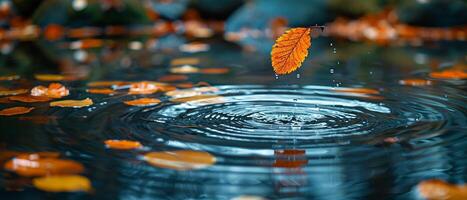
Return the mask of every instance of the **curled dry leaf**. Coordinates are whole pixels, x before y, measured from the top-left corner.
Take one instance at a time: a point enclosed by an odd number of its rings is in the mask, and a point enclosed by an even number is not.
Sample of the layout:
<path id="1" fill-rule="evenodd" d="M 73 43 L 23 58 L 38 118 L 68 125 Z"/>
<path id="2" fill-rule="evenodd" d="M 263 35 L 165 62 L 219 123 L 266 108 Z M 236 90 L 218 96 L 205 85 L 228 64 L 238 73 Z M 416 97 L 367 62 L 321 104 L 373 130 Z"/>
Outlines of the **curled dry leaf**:
<path id="1" fill-rule="evenodd" d="M 10 107 L 12 108 L 8 108 L 1 110 L 0 111 L 0 115 L 3 116 L 8 116 L 24 114 L 28 113 L 34 109 L 33 107 Z"/>
<path id="2" fill-rule="evenodd" d="M 85 90 L 89 93 L 94 94 L 104 94 L 111 95 L 115 93 L 115 91 L 111 89 L 105 88 L 96 88 L 94 89 L 89 89 Z"/>
<path id="3" fill-rule="evenodd" d="M 37 178 L 33 178 L 33 185 L 37 188 L 44 191 L 51 192 L 74 192 L 81 191 L 86 192 L 91 190 L 91 183 L 89 179 L 83 176 L 77 175 L 62 175 L 58 176 L 49 176 Z"/>
<path id="4" fill-rule="evenodd" d="M 399 81 L 399 84 L 403 85 L 416 86 L 425 86 L 430 85 L 433 83 L 429 80 L 421 79 L 404 79 Z"/>
<path id="5" fill-rule="evenodd" d="M 288 74 L 294 71 L 300 67 L 308 54 L 308 49 L 311 45 L 310 28 L 292 28 L 279 37 L 276 41 L 272 48 L 271 55 L 271 59 L 273 68 L 276 74 Z"/>
<path id="6" fill-rule="evenodd" d="M 149 106 L 159 104 L 161 101 L 159 99 L 151 98 L 139 98 L 141 99 L 137 99 L 129 101 L 124 101 L 125 104 L 133 106 Z"/>
<path id="7" fill-rule="evenodd" d="M 66 87 L 59 83 L 52 83 L 47 87 L 39 85 L 41 86 L 38 86 L 34 87 L 31 91 L 31 96 L 41 96 L 53 98 L 59 98 L 70 95 L 69 94 L 69 90 Z"/>
<path id="8" fill-rule="evenodd" d="M 23 94 L 27 93 L 30 91 L 27 89 L 0 89 L 0 96 L 7 96 Z"/>
<path id="9" fill-rule="evenodd" d="M 7 81 L 16 80 L 20 78 L 20 76 L 18 75 L 9 75 L 5 76 L 0 76 L 0 81 Z"/>
<path id="10" fill-rule="evenodd" d="M 15 172 L 19 175 L 29 177 L 50 175 L 71 174 L 76 174 L 84 172 L 84 167 L 80 163 L 70 160 L 66 160 L 57 158 L 55 154 L 22 154 L 15 157 L 6 163 L 5 162 L 4 169 Z"/>
<path id="11" fill-rule="evenodd" d="M 467 79 L 467 72 L 461 69 L 447 69 L 447 70 L 436 72 L 429 73 L 430 77 L 440 79 Z"/>
<path id="12" fill-rule="evenodd" d="M 107 140 L 103 143 L 105 143 L 107 148 L 123 150 L 138 149 L 143 147 L 141 143 L 137 141 L 123 140 Z"/>
<path id="13" fill-rule="evenodd" d="M 212 165 L 216 162 L 216 158 L 212 155 L 206 152 L 199 151 L 183 150 L 179 150 L 177 151 L 151 152 L 144 155 L 144 159 L 150 164 L 157 167 L 173 169 L 178 170 L 188 170 L 205 168 Z"/>
<path id="14" fill-rule="evenodd" d="M 41 96 L 23 95 L 19 95 L 17 96 L 13 96 L 9 97 L 9 100 L 23 102 L 27 103 L 42 102 L 46 102 L 51 100 L 51 98 L 45 96 Z"/>
<path id="15" fill-rule="evenodd" d="M 456 200 L 467 199 L 467 185 L 456 185 L 445 182 L 441 180 L 427 180 L 420 182 L 417 187 L 419 193 L 423 198 L 431 200 Z"/>
<path id="16" fill-rule="evenodd" d="M 50 103 L 50 106 L 53 107 L 70 107 L 77 108 L 86 107 L 92 105 L 93 105 L 93 103 L 92 99 L 88 98 L 81 100 L 69 100 L 55 101 Z"/>

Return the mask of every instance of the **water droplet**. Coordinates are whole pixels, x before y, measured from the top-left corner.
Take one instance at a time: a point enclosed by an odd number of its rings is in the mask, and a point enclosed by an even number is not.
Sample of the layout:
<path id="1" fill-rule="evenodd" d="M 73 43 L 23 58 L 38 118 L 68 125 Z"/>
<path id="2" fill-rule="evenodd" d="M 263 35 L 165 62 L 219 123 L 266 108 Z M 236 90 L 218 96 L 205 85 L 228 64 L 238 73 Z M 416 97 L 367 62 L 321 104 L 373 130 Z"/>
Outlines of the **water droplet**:
<path id="1" fill-rule="evenodd" d="M 276 73 L 275 75 L 275 79 L 278 79 L 279 77 Z"/>
<path id="2" fill-rule="evenodd" d="M 331 75 L 332 74 L 334 73 L 334 69 L 332 67 L 330 70 Z"/>
<path id="3" fill-rule="evenodd" d="M 297 79 L 301 78 L 300 77 L 300 74 L 297 74 Z"/>
<path id="4" fill-rule="evenodd" d="M 330 43 L 330 46 L 333 46 L 333 43 Z"/>
<path id="5" fill-rule="evenodd" d="M 340 63 L 338 60 L 337 62 L 338 66 Z"/>
<path id="6" fill-rule="evenodd" d="M 374 73 L 371 71 L 368 73 L 371 75 Z"/>
<path id="7" fill-rule="evenodd" d="M 336 48 L 333 48 L 333 53 L 336 54 Z"/>

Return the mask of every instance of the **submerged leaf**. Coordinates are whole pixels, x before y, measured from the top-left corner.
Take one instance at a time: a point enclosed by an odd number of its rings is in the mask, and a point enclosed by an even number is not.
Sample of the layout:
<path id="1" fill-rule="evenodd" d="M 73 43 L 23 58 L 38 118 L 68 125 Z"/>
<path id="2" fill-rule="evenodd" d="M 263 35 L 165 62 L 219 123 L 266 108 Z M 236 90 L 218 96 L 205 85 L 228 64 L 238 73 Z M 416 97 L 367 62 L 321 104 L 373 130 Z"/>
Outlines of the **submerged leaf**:
<path id="1" fill-rule="evenodd" d="M 125 104 L 133 106 L 148 106 L 155 105 L 161 102 L 159 99 L 151 98 L 139 98 L 141 99 L 137 99 L 129 101 L 124 101 Z"/>
<path id="2" fill-rule="evenodd" d="M 205 168 L 212 165 L 216 162 L 216 158 L 212 155 L 206 152 L 199 151 L 183 150 L 179 150 L 176 151 L 152 152 L 145 154 L 144 159 L 149 163 L 154 166 L 164 168 L 168 168 L 178 170 L 185 170 L 198 169 Z"/>
<path id="3" fill-rule="evenodd" d="M 88 98 L 81 100 L 69 100 L 55 101 L 50 103 L 50 106 L 53 107 L 70 107 L 77 108 L 86 107 L 92 105 L 93 105 L 93 103 L 92 99 Z"/>
<path id="4" fill-rule="evenodd" d="M 123 150 L 137 149 L 142 148 L 142 144 L 141 143 L 137 141 L 123 140 L 107 140 L 103 143 L 105 143 L 107 148 Z"/>
<path id="5" fill-rule="evenodd" d="M 0 111 L 0 115 L 3 116 L 9 116 L 23 114 L 28 113 L 34 109 L 33 107 L 10 107 L 12 108 L 8 108 L 1 110 Z"/>
<path id="6" fill-rule="evenodd" d="M 33 185 L 37 188 L 49 192 L 62 192 L 91 191 L 91 183 L 89 179 L 83 176 L 77 175 L 63 175 L 61 176 L 49 176 L 37 178 L 33 179 Z"/>
<path id="7" fill-rule="evenodd" d="M 310 28 L 294 28 L 287 31 L 277 39 L 272 49 L 271 54 L 271 59 L 273 68 L 276 74 L 287 74 L 292 72 L 299 68 L 308 54 L 308 49 L 311 45 Z"/>

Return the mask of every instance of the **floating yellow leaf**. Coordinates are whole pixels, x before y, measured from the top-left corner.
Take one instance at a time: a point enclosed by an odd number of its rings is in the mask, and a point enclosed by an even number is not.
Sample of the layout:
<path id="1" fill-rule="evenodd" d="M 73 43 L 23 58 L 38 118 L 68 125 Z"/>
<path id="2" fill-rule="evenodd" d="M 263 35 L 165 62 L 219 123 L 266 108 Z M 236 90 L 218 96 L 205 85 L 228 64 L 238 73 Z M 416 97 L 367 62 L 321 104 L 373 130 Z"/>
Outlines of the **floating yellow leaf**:
<path id="1" fill-rule="evenodd" d="M 96 88 L 94 89 L 89 89 L 85 90 L 89 93 L 94 94 L 106 94 L 110 95 L 114 93 L 115 91 L 111 89 L 105 88 Z"/>
<path id="2" fill-rule="evenodd" d="M 418 86 L 425 86 L 430 85 L 433 83 L 429 80 L 421 79 L 404 79 L 399 81 L 399 84 L 403 85 Z"/>
<path id="3" fill-rule="evenodd" d="M 456 185 L 445 182 L 441 180 L 427 180 L 420 182 L 417 187 L 419 193 L 424 199 L 435 200 L 456 200 L 467 199 L 467 185 Z"/>
<path id="4" fill-rule="evenodd" d="M 63 175 L 59 176 L 49 176 L 37 178 L 33 179 L 33 185 L 37 188 L 44 191 L 51 192 L 73 192 L 82 191 L 86 192 L 91 190 L 91 183 L 89 179 L 83 176 L 75 175 Z"/>
<path id="5" fill-rule="evenodd" d="M 287 74 L 292 72 L 299 68 L 308 54 L 308 49 L 311 45 L 310 28 L 294 28 L 287 31 L 277 39 L 272 49 L 271 54 L 271 59 L 273 68 L 276 74 Z"/>
<path id="6" fill-rule="evenodd" d="M 0 111 L 0 115 L 3 116 L 9 116 L 23 114 L 28 113 L 34 109 L 33 107 L 10 107 L 12 108 L 8 108 L 1 110 Z"/>
<path id="7" fill-rule="evenodd" d="M 193 57 L 189 57 L 185 58 L 178 58 L 171 60 L 170 64 L 173 65 L 195 65 L 200 63 L 200 62 L 199 58 Z"/>
<path id="8" fill-rule="evenodd" d="M 29 92 L 29 90 L 27 89 L 12 89 L 14 90 L 6 89 L 0 89 L 0 96 L 7 96 L 14 95 L 23 94 Z"/>
<path id="9" fill-rule="evenodd" d="M 86 107 L 92 105 L 93 105 L 93 103 L 92 99 L 88 98 L 81 100 L 69 100 L 55 101 L 50 103 L 50 106 L 53 107 L 70 107 L 77 108 Z"/>
<path id="10" fill-rule="evenodd" d="M 430 77 L 434 78 L 443 79 L 467 79 L 467 72 L 461 69 L 447 69 L 447 70 L 436 72 L 434 72 L 430 73 Z"/>
<path id="11" fill-rule="evenodd" d="M 17 96 L 13 96 L 9 97 L 9 100 L 23 102 L 27 103 L 42 102 L 50 101 L 51 99 L 51 98 L 43 96 L 39 96 L 23 95 L 19 95 Z"/>
<path id="12" fill-rule="evenodd" d="M 179 150 L 177 151 L 151 152 L 144 155 L 144 159 L 149 163 L 154 166 L 164 168 L 168 168 L 178 170 L 184 170 L 199 169 L 207 167 L 212 165 L 216 162 L 216 158 L 212 155 L 206 152 L 199 151 L 183 150 Z"/>
<path id="13" fill-rule="evenodd" d="M 0 81 L 5 81 L 16 80 L 20 78 L 20 76 L 18 75 L 9 75 L 5 76 L 0 76 Z"/>
<path id="14" fill-rule="evenodd" d="M 55 157 L 55 154 L 37 154 L 33 153 L 31 154 L 22 154 L 15 157 L 6 163 L 5 162 L 4 168 L 7 170 L 12 171 L 22 176 L 30 177 L 37 176 L 53 175 L 66 174 L 76 174 L 80 173 L 84 171 L 84 167 L 80 163 L 70 160 L 66 160 Z"/>
<path id="15" fill-rule="evenodd" d="M 40 81 L 61 81 L 65 79 L 65 76 L 56 74 L 38 74 L 34 75 L 35 78 Z"/>
<path id="16" fill-rule="evenodd" d="M 61 98 L 61 97 L 69 95 L 69 91 L 66 87 L 59 83 L 50 83 L 48 87 L 42 86 L 42 85 L 34 87 L 35 88 L 31 89 L 31 95 L 34 96 L 43 96 L 53 98 Z"/>
<path id="17" fill-rule="evenodd" d="M 125 104 L 133 106 L 149 106 L 159 104 L 161 101 L 159 99 L 151 98 L 139 98 L 141 99 L 137 99 L 129 101 L 124 101 Z"/>
<path id="18" fill-rule="evenodd" d="M 137 149 L 142 148 L 142 144 L 141 143 L 137 141 L 123 140 L 106 140 L 104 143 L 106 144 L 107 148 L 123 150 Z"/>

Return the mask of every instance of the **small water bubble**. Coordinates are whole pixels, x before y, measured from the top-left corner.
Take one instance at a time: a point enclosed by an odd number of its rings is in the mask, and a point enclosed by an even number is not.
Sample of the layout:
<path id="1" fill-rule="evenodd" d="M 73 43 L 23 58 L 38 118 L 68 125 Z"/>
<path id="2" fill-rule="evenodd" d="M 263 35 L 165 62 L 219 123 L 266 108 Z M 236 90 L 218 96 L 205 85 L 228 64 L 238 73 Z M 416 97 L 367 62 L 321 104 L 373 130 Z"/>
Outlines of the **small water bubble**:
<path id="1" fill-rule="evenodd" d="M 336 52 L 336 48 L 333 48 L 333 53 L 336 54 L 337 50 Z"/>
<path id="2" fill-rule="evenodd" d="M 297 79 L 301 78 L 300 77 L 300 74 L 297 74 Z"/>
<path id="3" fill-rule="evenodd" d="M 331 48 L 333 45 L 333 43 L 330 43 Z"/>
<path id="4" fill-rule="evenodd" d="M 276 73 L 275 76 L 276 81 L 279 77 Z"/>
<path id="5" fill-rule="evenodd" d="M 330 70 L 331 75 L 332 74 L 334 73 L 334 69 L 332 67 Z"/>

